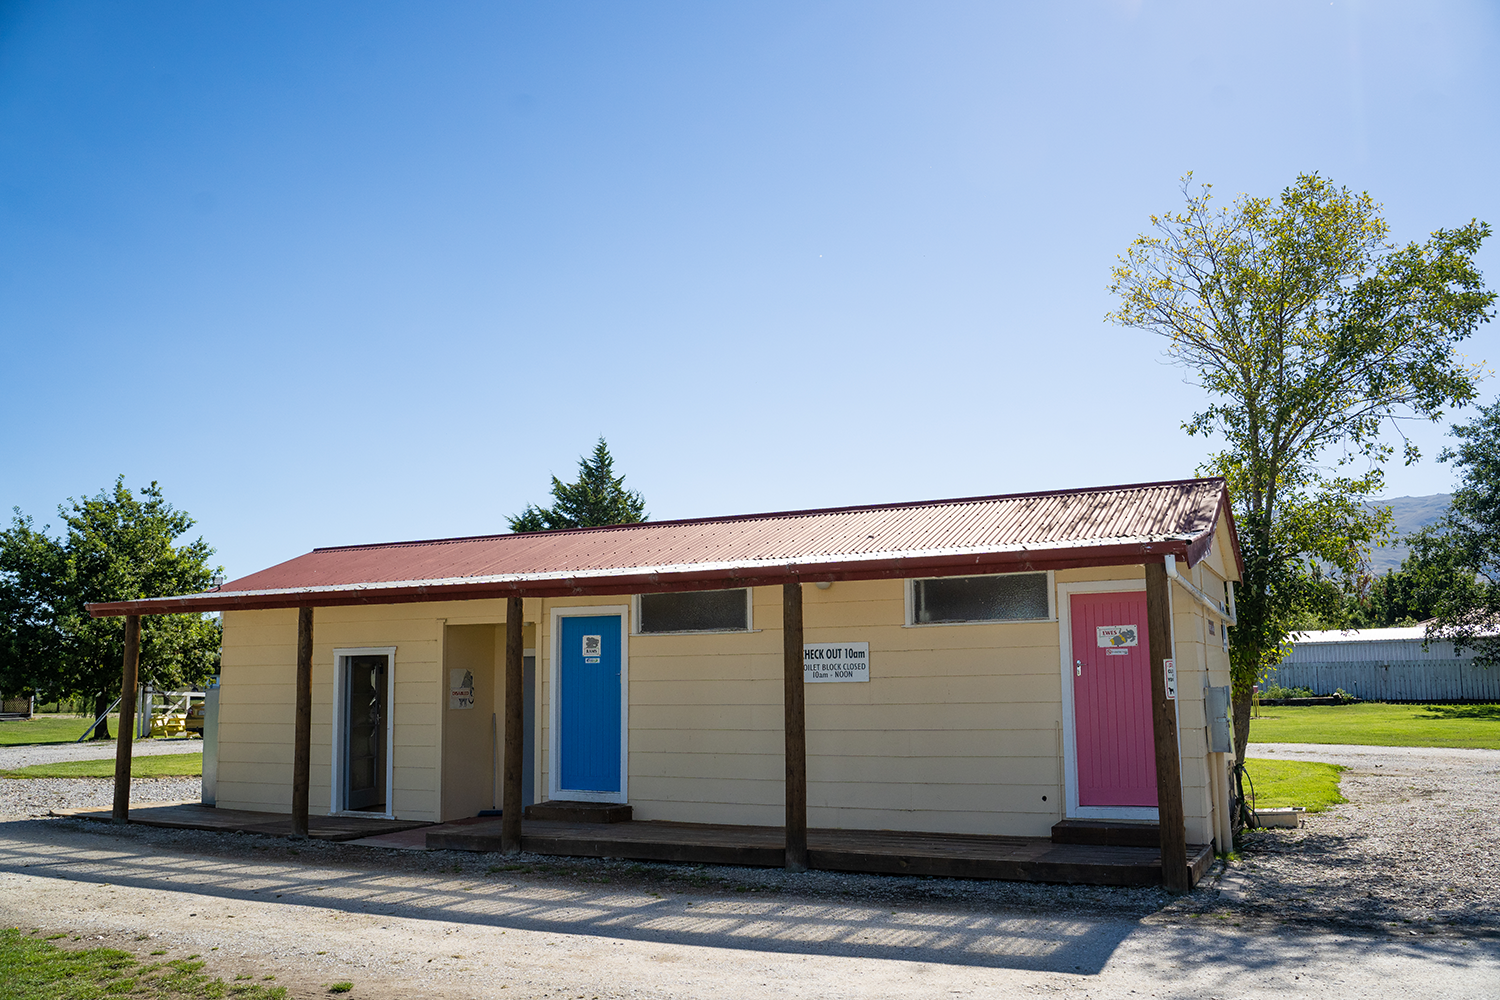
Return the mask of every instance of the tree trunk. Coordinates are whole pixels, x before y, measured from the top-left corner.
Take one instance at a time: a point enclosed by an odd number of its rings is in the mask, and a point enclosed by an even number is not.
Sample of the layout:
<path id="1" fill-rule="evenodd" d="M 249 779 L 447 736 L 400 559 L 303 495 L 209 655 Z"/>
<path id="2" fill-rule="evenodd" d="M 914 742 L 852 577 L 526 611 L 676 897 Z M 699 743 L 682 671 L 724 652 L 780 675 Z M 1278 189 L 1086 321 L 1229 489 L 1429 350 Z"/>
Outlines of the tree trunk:
<path id="1" fill-rule="evenodd" d="M 1242 765 L 1245 758 L 1249 736 L 1253 694 L 1253 689 L 1242 692 L 1235 690 L 1232 697 L 1234 740 L 1236 762 Z"/>
<path id="2" fill-rule="evenodd" d="M 97 718 L 104 714 L 110 707 L 113 699 L 109 694 L 97 695 L 94 700 L 93 717 Z M 97 740 L 109 740 L 113 739 L 109 730 L 108 720 L 106 717 L 94 731 L 92 739 Z M 122 725 L 129 724 L 122 720 Z"/>

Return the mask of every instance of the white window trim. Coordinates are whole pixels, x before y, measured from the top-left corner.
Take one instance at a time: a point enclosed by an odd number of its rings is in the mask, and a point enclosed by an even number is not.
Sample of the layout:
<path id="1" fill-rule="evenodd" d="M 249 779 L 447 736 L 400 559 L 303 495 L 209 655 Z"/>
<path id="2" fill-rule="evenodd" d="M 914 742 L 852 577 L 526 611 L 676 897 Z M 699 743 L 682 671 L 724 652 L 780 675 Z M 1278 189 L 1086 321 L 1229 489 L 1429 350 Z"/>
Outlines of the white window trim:
<path id="1" fill-rule="evenodd" d="M 633 595 L 631 599 L 631 636 L 702 635 L 709 634 L 743 634 L 762 631 L 754 627 L 753 607 L 754 603 L 754 587 L 730 588 L 709 588 L 709 590 L 723 590 L 744 589 L 746 597 L 746 611 L 745 615 L 746 627 L 742 629 L 701 629 L 645 632 L 639 630 L 641 618 L 640 611 L 640 599 L 642 595 Z"/>
<path id="2" fill-rule="evenodd" d="M 1060 660 L 1063 700 L 1063 739 L 1066 817 L 1083 819 L 1159 820 L 1159 809 L 1152 807 L 1097 806 L 1083 807 L 1079 805 L 1073 660 L 1071 640 L 1071 596 L 1078 594 L 1122 592 L 1145 592 L 1145 580 L 1120 580 L 1116 581 L 1086 581 L 1060 584 L 1056 586 L 1061 655 Z"/>
<path id="3" fill-rule="evenodd" d="M 628 756 L 629 736 L 629 669 L 628 660 L 631 614 L 631 605 L 610 606 L 578 606 L 556 607 L 551 608 L 549 644 L 550 661 L 548 667 L 549 688 L 547 693 L 549 722 L 547 778 L 548 798 L 607 803 L 628 803 L 629 760 Z M 621 665 L 620 688 L 620 789 L 618 793 L 567 789 L 560 787 L 560 672 L 561 618 L 566 617 L 619 615 L 620 621 L 620 645 Z"/>
<path id="4" fill-rule="evenodd" d="M 393 803 L 395 686 L 396 658 L 397 646 L 337 648 L 333 650 L 335 668 L 334 672 L 330 798 L 329 816 L 376 816 L 370 810 L 350 810 L 341 808 L 345 793 L 344 783 L 345 753 L 347 742 L 343 710 L 348 658 L 366 655 L 384 655 L 387 659 L 386 730 L 385 818 L 394 819 Z"/>
<path id="5" fill-rule="evenodd" d="M 1036 575 L 1045 572 L 1049 611 L 1048 617 L 1027 619 L 993 619 L 946 622 L 916 622 L 915 617 L 915 584 L 920 581 L 929 580 L 951 579 L 954 577 L 924 577 L 910 578 L 904 581 L 905 623 L 903 627 L 912 628 L 940 628 L 957 626 L 1004 625 L 1053 622 L 1057 620 L 1058 606 L 1056 599 L 1055 572 L 1049 571 L 1033 571 L 1009 573 L 974 573 L 961 575 L 967 577 L 1027 575 Z"/>

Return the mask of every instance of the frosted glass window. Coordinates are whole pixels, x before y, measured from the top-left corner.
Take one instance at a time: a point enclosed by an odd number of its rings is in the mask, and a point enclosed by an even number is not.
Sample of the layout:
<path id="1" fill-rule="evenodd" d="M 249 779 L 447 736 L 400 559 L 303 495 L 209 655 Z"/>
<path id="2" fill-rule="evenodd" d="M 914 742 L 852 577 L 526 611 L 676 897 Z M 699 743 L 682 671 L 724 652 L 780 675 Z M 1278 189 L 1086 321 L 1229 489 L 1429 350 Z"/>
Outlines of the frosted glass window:
<path id="1" fill-rule="evenodd" d="M 749 629 L 747 589 L 739 589 L 652 594 L 639 596 L 639 633 L 651 633 L 703 631 L 744 631 Z"/>
<path id="2" fill-rule="evenodd" d="M 1049 619 L 1047 573 L 1016 573 L 984 576 L 917 580 L 913 582 L 914 594 L 913 618 L 915 624 Z"/>

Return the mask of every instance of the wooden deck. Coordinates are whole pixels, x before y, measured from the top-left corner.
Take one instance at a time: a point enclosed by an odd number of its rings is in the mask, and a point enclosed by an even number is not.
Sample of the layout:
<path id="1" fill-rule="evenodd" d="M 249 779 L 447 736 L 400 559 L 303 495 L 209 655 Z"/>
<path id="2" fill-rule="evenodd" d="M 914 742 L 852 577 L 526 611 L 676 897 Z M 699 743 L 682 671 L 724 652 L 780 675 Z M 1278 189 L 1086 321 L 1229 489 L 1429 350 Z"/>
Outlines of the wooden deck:
<path id="1" fill-rule="evenodd" d="M 839 871 L 1083 884 L 1137 886 L 1162 884 L 1160 854 L 1157 848 L 1056 843 L 1046 838 L 815 829 L 809 831 L 809 860 L 811 868 Z M 781 867 L 784 863 L 782 827 L 735 826 L 644 821 L 598 824 L 529 820 L 523 822 L 522 849 L 542 855 L 615 858 L 661 862 Z M 489 852 L 500 849 L 499 819 L 433 828 L 426 835 L 428 848 Z M 1214 857 L 1209 846 L 1189 845 L 1190 883 L 1197 884 Z"/>
<path id="2" fill-rule="evenodd" d="M 813 829 L 809 831 L 809 860 L 811 868 L 835 871 L 1098 885 L 1142 886 L 1162 884 L 1159 849 L 1153 847 L 1063 843 L 1044 838 L 898 832 Z M 601 823 L 523 820 L 523 850 L 550 856 L 614 858 L 672 863 L 783 867 L 783 831 L 781 827 L 697 824 L 648 821 Z M 500 849 L 500 819 L 468 819 L 440 825 L 372 816 L 311 816 L 310 835 L 317 840 L 346 841 L 426 828 L 426 848 L 486 852 Z M 130 822 L 159 827 L 291 836 L 291 815 L 216 808 L 193 803 L 132 807 Z M 1190 884 L 1196 884 L 1213 860 L 1210 846 L 1188 845 Z M 110 810 L 58 809 L 53 814 L 109 822 Z"/>
<path id="3" fill-rule="evenodd" d="M 291 814 L 285 814 L 216 808 L 195 802 L 131 807 L 130 822 L 156 827 L 265 834 L 271 836 L 291 836 Z M 344 841 L 429 826 L 428 822 L 392 820 L 377 816 L 309 816 L 309 836 L 314 839 Z M 112 817 L 111 810 L 71 809 L 55 809 L 53 815 L 109 822 Z"/>

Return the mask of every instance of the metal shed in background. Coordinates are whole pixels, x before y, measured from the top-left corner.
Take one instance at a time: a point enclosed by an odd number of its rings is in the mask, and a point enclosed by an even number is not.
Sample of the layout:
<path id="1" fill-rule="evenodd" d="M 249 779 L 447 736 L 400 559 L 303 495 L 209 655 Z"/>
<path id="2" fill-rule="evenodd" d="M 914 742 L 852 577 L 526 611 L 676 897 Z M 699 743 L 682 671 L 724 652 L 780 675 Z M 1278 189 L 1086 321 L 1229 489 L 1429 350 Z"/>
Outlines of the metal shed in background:
<path id="1" fill-rule="evenodd" d="M 1424 626 L 1401 628 L 1305 632 L 1293 634 L 1293 651 L 1277 669 L 1273 678 L 1277 684 L 1289 688 L 1308 688 L 1320 696 L 1340 690 L 1365 700 L 1396 702 L 1453 701 L 1500 702 L 1500 670 L 1475 666 L 1472 649 L 1456 655 L 1452 642 L 1433 641 L 1424 650 Z"/>

